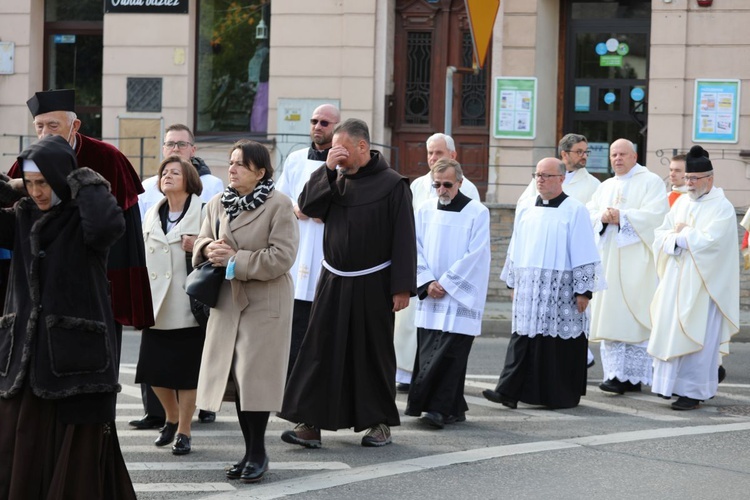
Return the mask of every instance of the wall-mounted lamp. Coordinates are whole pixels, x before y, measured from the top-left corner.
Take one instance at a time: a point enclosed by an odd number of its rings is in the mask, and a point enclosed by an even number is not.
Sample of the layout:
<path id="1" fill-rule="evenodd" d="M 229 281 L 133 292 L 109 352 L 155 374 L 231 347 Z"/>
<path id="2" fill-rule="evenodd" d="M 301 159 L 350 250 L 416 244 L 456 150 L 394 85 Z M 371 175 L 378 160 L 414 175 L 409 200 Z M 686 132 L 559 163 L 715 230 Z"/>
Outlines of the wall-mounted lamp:
<path id="1" fill-rule="evenodd" d="M 713 0 L 697 0 L 698 5 L 702 7 L 708 7 L 712 6 Z"/>

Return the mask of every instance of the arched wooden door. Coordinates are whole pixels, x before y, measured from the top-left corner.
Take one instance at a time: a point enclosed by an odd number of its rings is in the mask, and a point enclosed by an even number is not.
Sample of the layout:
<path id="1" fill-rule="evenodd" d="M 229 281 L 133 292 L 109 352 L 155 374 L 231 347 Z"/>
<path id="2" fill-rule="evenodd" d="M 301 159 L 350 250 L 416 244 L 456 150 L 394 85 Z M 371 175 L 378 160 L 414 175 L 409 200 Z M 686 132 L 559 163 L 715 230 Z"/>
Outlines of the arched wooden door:
<path id="1" fill-rule="evenodd" d="M 392 112 L 392 144 L 398 148 L 398 170 L 411 179 L 424 175 L 427 171 L 425 140 L 434 133 L 444 131 L 446 72 L 447 66 L 472 67 L 472 49 L 469 25 L 464 0 L 397 0 L 396 7 L 394 74 L 394 90 Z M 452 132 L 458 154 L 458 161 L 462 164 L 465 173 L 477 186 L 483 199 L 487 190 L 490 108 L 490 54 L 484 68 L 477 74 L 454 74 L 454 84 Z"/>

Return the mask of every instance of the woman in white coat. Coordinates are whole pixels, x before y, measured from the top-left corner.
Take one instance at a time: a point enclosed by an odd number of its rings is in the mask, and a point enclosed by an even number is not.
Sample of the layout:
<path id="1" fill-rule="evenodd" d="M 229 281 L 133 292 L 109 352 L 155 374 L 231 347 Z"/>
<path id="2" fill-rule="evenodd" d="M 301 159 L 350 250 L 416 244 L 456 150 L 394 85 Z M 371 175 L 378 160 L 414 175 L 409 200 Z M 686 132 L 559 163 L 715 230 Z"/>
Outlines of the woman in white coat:
<path id="1" fill-rule="evenodd" d="M 191 420 L 196 408 L 196 390 L 206 329 L 199 326 L 191 311 L 189 298 L 184 289 L 187 272 L 187 263 L 202 222 L 201 182 L 196 170 L 189 162 L 177 156 L 169 156 L 161 163 L 158 172 L 159 190 L 166 196 L 146 212 L 143 227 L 147 266 L 150 279 L 155 325 L 143 331 L 135 381 L 150 384 L 165 410 L 166 422 L 154 444 L 159 447 L 173 443 L 172 452 L 178 456 L 191 452 Z"/>

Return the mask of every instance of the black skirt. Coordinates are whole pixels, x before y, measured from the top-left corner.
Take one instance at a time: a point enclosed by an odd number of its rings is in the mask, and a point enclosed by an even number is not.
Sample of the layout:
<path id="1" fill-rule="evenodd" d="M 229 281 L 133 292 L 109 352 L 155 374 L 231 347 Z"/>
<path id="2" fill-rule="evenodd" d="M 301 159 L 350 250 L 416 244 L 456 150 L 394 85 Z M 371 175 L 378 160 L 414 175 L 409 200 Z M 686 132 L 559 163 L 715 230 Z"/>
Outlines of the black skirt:
<path id="1" fill-rule="evenodd" d="M 579 405 L 581 395 L 586 395 L 587 371 L 587 338 L 583 334 L 576 338 L 566 340 L 556 337 L 538 335 L 532 338 L 513 333 L 507 349 L 505 364 L 496 391 L 509 398 L 529 404 L 546 406 L 552 408 L 570 408 Z"/>
<path id="2" fill-rule="evenodd" d="M 203 347 L 205 339 L 205 331 L 200 327 L 171 330 L 145 329 L 142 333 L 139 358 L 134 382 L 147 384 L 153 386 L 179 390 L 187 390 L 196 389 L 197 385 Z"/>
<path id="3" fill-rule="evenodd" d="M 42 399 L 34 395 L 27 383 L 21 393 L 10 399 L 0 399 L 0 498 L 14 500 L 44 499 L 48 500 L 77 499 L 137 499 L 121 452 L 114 422 L 103 423 L 69 424 L 62 423 L 59 417 L 59 400 Z"/>

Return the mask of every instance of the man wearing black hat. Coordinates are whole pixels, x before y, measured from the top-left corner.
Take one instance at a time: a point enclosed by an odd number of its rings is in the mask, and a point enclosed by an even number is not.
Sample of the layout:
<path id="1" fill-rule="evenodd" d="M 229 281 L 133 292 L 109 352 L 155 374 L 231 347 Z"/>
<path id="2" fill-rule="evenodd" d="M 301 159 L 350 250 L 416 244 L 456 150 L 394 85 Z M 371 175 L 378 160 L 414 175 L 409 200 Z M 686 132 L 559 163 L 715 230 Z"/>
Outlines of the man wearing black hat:
<path id="1" fill-rule="evenodd" d="M 138 196 L 143 190 L 137 174 L 126 157 L 114 146 L 78 133 L 81 122 L 75 115 L 75 89 L 39 91 L 26 102 L 34 119 L 34 126 L 39 139 L 51 135 L 63 136 L 74 150 L 80 167 L 89 167 L 110 182 L 111 190 L 124 214 L 126 228 L 125 233 L 112 247 L 109 256 L 107 274 L 110 284 L 111 302 L 118 333 L 118 339 L 121 339 L 122 324 L 140 329 L 154 325 L 150 288 L 146 267 L 140 215 L 138 207 Z M 16 161 L 7 174 L 13 178 L 20 178 L 22 173 L 19 165 Z"/>
<path id="2" fill-rule="evenodd" d="M 650 308 L 653 328 L 647 351 L 654 359 L 652 392 L 668 399 L 673 395 L 679 398 L 671 404 L 674 410 L 689 410 L 697 408 L 700 402 L 715 397 L 718 385 L 718 367 L 721 355 L 727 354 L 730 337 L 739 331 L 739 261 L 736 249 L 737 239 L 737 225 L 735 209 L 725 196 L 723 190 L 714 186 L 713 168 L 707 152 L 701 146 L 693 146 L 686 158 L 687 195 L 677 199 L 661 226 L 655 230 L 654 253 L 660 281 Z"/>

